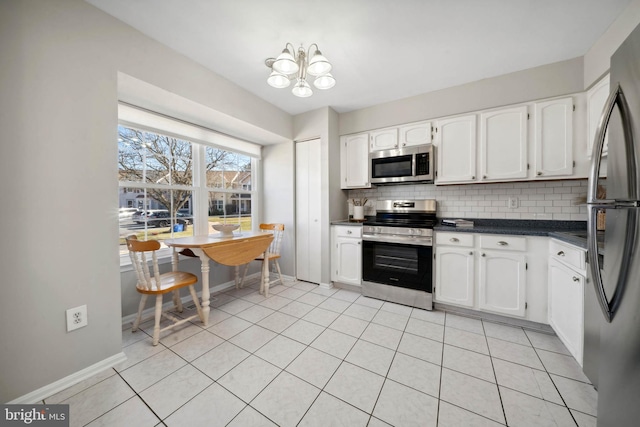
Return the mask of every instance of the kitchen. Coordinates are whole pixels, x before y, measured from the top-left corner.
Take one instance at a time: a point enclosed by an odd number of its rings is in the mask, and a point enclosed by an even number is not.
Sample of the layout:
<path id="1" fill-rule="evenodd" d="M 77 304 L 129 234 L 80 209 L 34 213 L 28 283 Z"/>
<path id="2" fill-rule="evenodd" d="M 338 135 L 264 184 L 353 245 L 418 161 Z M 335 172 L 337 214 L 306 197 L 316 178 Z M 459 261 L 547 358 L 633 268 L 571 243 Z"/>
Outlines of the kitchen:
<path id="1" fill-rule="evenodd" d="M 18 10 L 19 15 L 25 18 L 29 24 L 42 26 L 44 35 L 38 36 L 37 31 L 29 35 L 27 47 L 35 48 L 40 42 L 50 47 L 55 39 L 47 40 L 47 34 L 66 34 L 64 26 L 57 23 L 70 23 L 61 12 L 69 13 L 75 23 L 69 27 L 81 33 L 89 30 L 81 26 L 80 22 L 90 22 L 93 28 L 107 28 L 119 34 L 123 33 L 141 47 L 140 51 L 153 52 L 163 59 L 170 59 L 165 63 L 174 63 L 167 72 L 149 70 L 135 59 L 128 58 L 121 61 L 124 66 L 114 66 L 110 58 L 101 58 L 102 52 L 118 52 L 122 46 L 115 42 L 102 46 L 104 50 L 93 50 L 84 45 L 61 51 L 52 48 L 52 52 L 65 53 L 64 57 L 54 60 L 49 69 L 37 68 L 38 81 L 45 82 L 30 87 L 30 99 L 36 99 L 48 111 L 60 111 L 56 117 L 50 117 L 33 103 L 19 108 L 20 102 L 5 108 L 12 112 L 7 119 L 15 123 L 23 123 L 26 117 L 31 117 L 45 125 L 31 129 L 25 125 L 20 128 L 28 137 L 15 132 L 10 135 L 17 141 L 40 140 L 44 137 L 53 138 L 58 151 L 49 146 L 38 147 L 44 151 L 36 154 L 25 145 L 6 154 L 22 160 L 15 163 L 30 164 L 28 158 L 38 159 L 34 169 L 44 171 L 36 175 L 36 180 L 49 183 L 47 177 L 55 172 L 43 159 L 49 156 L 62 161 L 62 154 L 74 150 L 91 161 L 82 170 L 72 169 L 78 164 L 63 160 L 64 170 L 75 170 L 74 174 L 65 176 L 71 186 L 69 196 L 50 187 L 37 193 L 52 209 L 52 221 L 58 224 L 49 231 L 62 246 L 55 254 L 40 248 L 39 239 L 30 236 L 27 241 L 16 246 L 17 251 L 6 258 L 3 270 L 11 272 L 17 267 L 20 273 L 11 273 L 7 282 L 19 283 L 21 274 L 28 278 L 28 283 L 51 282 L 51 288 L 58 289 L 60 283 L 66 283 L 68 268 L 58 267 L 72 264 L 82 283 L 96 283 L 100 286 L 88 288 L 78 285 L 69 285 L 68 291 L 65 286 L 61 293 L 50 293 L 45 289 L 37 289 L 45 295 L 34 298 L 30 291 L 11 288 L 7 299 L 20 302 L 21 307 L 14 308 L 12 303 L 3 311 L 7 322 L 19 317 L 19 312 L 34 301 L 35 308 L 29 310 L 30 318 L 42 319 L 37 325 L 41 334 L 37 336 L 26 327 L 18 326 L 15 332 L 3 331 L 12 350 L 3 357 L 3 372 L 13 372 L 9 382 L 17 384 L 16 376 L 23 376 L 27 379 L 12 387 L 9 395 L 3 397 L 7 400 L 11 400 L 79 371 L 120 351 L 120 331 L 113 328 L 121 312 L 120 289 L 113 289 L 108 283 L 119 283 L 119 270 L 112 263 L 106 264 L 102 260 L 111 258 L 115 241 L 105 248 L 95 248 L 97 257 L 86 254 L 69 255 L 75 250 L 65 239 L 65 235 L 78 227 L 89 228 L 98 220 L 106 226 L 96 231 L 100 240 L 111 241 L 116 233 L 110 219 L 107 214 L 98 213 L 86 218 L 82 215 L 74 215 L 74 219 L 56 212 L 68 212 L 66 205 L 77 203 L 77 195 L 82 193 L 94 212 L 108 212 L 113 204 L 113 196 L 105 200 L 91 194 L 111 194 L 113 183 L 107 178 L 88 181 L 85 185 L 73 178 L 79 173 L 89 176 L 107 176 L 116 170 L 109 161 L 96 159 L 98 157 L 113 158 L 114 154 L 111 148 L 96 152 L 87 145 L 71 141 L 80 141 L 89 136 L 107 142 L 112 139 L 115 127 L 116 77 L 118 71 L 134 76 L 206 105 L 216 110 L 227 112 L 229 116 L 241 117 L 251 123 L 278 134 L 275 128 L 280 125 L 285 128 L 291 125 L 295 133 L 295 137 L 288 138 L 302 141 L 320 135 L 324 145 L 322 154 L 323 178 L 331 190 L 323 201 L 323 234 L 328 240 L 330 220 L 345 218 L 347 213 L 347 200 L 365 195 L 372 200 L 381 196 L 387 199 L 435 199 L 441 202 L 439 209 L 446 209 L 438 215 L 444 217 L 473 217 L 462 212 L 472 212 L 456 204 L 465 202 L 452 200 L 458 196 L 470 197 L 471 208 L 487 200 L 473 200 L 473 196 L 481 196 L 480 191 L 490 190 L 497 199 L 505 203 L 504 208 L 496 206 L 505 217 L 515 212 L 506 207 L 509 197 L 517 198 L 522 210 L 524 202 L 532 202 L 523 197 L 532 189 L 546 188 L 547 183 L 516 183 L 476 184 L 453 186 L 415 186 L 411 190 L 404 186 L 394 190 L 386 189 L 344 192 L 340 190 L 339 174 L 336 169 L 330 169 L 329 165 L 339 164 L 340 149 L 339 136 L 359 133 L 427 120 L 450 117 L 469 112 L 489 110 L 500 107 L 555 98 L 561 95 L 581 94 L 606 73 L 609 57 L 625 36 L 610 34 L 615 41 L 608 42 L 604 41 L 594 46 L 594 50 L 587 53 L 584 59 L 569 60 L 537 68 L 516 72 L 501 78 L 490 78 L 395 103 L 379 105 L 367 111 L 355 111 L 338 114 L 329 108 L 302 114 L 294 121 L 283 113 L 274 109 L 259 99 L 255 101 L 263 111 L 259 113 L 247 105 L 255 100 L 248 101 L 240 107 L 228 106 L 228 102 L 216 101 L 213 93 L 202 94 L 203 88 L 210 85 L 237 93 L 238 89 L 229 88 L 230 84 L 213 77 L 202 77 L 196 87 L 188 87 L 188 82 L 177 83 L 174 76 L 184 74 L 173 67 L 184 66 L 193 76 L 203 76 L 203 69 L 139 34 L 135 34 L 127 27 L 84 3 L 67 2 L 61 11 L 46 9 L 46 14 L 28 8 Z M 283 166 L 265 165 L 264 169 L 265 199 L 274 202 L 265 204 L 263 217 L 276 219 L 283 214 L 275 205 L 284 200 L 283 206 L 292 207 L 294 197 L 283 192 L 277 183 L 294 177 L 292 165 L 294 156 L 293 145 L 265 145 L 265 158 L 275 159 L 280 158 Z M 97 307 L 90 315 L 91 321 L 89 330 L 94 332 L 93 336 L 67 334 L 54 325 L 64 307 L 72 306 L 77 299 L 80 304 L 83 299 L 89 299 L 89 307 Z M 574 198 L 583 196 L 586 192 L 586 185 L 583 179 L 566 186 L 560 186 L 559 194 L 566 195 L 571 204 Z M 17 218 L 11 223 L 25 226 L 42 222 L 36 216 L 34 206 L 19 201 L 20 211 L 30 212 L 25 218 Z M 323 242 L 320 255 L 323 267 L 321 283 L 330 283 L 330 245 Z M 61 64 L 66 55 L 86 65 L 92 77 L 88 78 L 78 71 L 71 70 Z M 26 253 L 41 262 L 43 270 L 48 272 L 48 276 L 42 279 L 19 254 Z M 92 109 L 76 108 L 69 104 L 64 110 L 57 109 L 60 97 L 78 99 L 84 104 L 96 106 Z M 71 128 L 77 122 L 81 123 L 78 133 L 72 140 L 61 137 L 62 131 L 59 126 Z M 46 350 L 52 352 L 50 367 L 41 366 L 36 355 Z M 18 195 L 34 191 L 31 185 L 20 185 L 16 191 L 10 191 L 9 195 Z M 618 31 L 629 33 L 634 25 L 621 18 Z M 282 264 L 287 266 L 288 275 L 294 273 L 294 260 L 290 258 Z M 8 229 L 7 236 L 11 241 L 20 242 L 20 236 Z M 83 355 L 77 358 L 71 356 L 74 348 L 83 348 Z M 13 69 L 16 79 L 21 80 L 21 70 L 16 63 Z M 542 214 L 557 215 L 563 212 L 546 211 L 547 206 L 532 206 L 544 208 Z M 294 243 L 290 240 L 285 248 L 290 254 L 294 252 Z M 587 102 L 578 100 L 575 109 L 586 108 Z M 11 166 L 6 172 L 18 176 L 17 166 Z M 632 9 L 625 16 L 632 21 L 636 9 Z M 94 81 L 105 81 L 105 87 L 95 87 Z M 566 213 L 581 215 L 584 221 L 585 210 Z M 15 96 L 6 99 L 23 99 L 23 95 L 12 92 Z M 574 138 L 575 144 L 587 144 L 583 139 Z M 107 123 L 103 123 L 96 117 L 110 117 Z M 289 224 L 294 224 L 293 213 L 286 219 Z M 581 78 L 574 77 L 585 75 L 586 87 Z M 56 84 L 51 83 L 51 75 L 55 76 Z M 97 101 L 102 98 L 107 99 L 110 103 Z M 52 19 L 44 19 L 47 14 L 51 14 Z M 397 192 L 407 192 L 399 198 Z M 504 90 L 505 87 L 519 89 L 515 90 Z M 40 345 L 26 346 L 41 341 Z M 496 94 L 487 98 L 486 93 Z M 58 194 L 59 199 L 54 199 L 54 194 Z M 98 135 L 109 135 L 108 139 Z M 265 131 L 265 139 L 270 137 Z M 586 110 L 580 112 L 581 118 Z M 6 129 L 15 129 L 8 125 Z M 24 200 L 20 196 L 15 200 Z M 65 345 L 56 345 L 59 341 Z M 25 34 L 12 27 L 20 34 Z M 380 193 L 370 194 L 366 191 Z"/>

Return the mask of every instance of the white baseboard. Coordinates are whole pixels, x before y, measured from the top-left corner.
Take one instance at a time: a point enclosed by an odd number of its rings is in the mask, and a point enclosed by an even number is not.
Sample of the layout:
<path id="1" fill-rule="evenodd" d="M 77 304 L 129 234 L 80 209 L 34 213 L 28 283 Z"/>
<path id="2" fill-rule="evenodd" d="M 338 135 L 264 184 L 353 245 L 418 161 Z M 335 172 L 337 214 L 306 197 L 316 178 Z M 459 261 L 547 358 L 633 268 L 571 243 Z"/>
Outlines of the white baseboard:
<path id="1" fill-rule="evenodd" d="M 215 293 L 224 291 L 230 288 L 235 287 L 235 282 L 231 281 L 210 288 L 210 293 Z M 138 313 L 133 313 L 122 318 L 122 326 L 126 325 L 130 323 L 133 323 Z M 150 317 L 154 316 L 155 309 L 153 306 L 146 309 L 142 311 L 142 318 Z M 187 295 L 180 298 L 184 306 L 192 303 L 191 295 Z M 170 301 L 163 304 L 163 311 L 173 308 L 173 303 L 174 302 Z M 253 274 L 247 276 L 247 280 L 248 279 L 254 276 Z M 201 297 L 201 291 L 197 292 L 198 297 Z"/>
<path id="2" fill-rule="evenodd" d="M 52 383 L 6 403 L 11 404 L 34 404 L 40 402 L 46 398 L 51 396 L 101 372 L 107 369 L 111 368 L 127 359 L 125 353 L 121 352 L 101 361 Z"/>
<path id="3" fill-rule="evenodd" d="M 225 291 L 235 287 L 235 281 L 229 281 L 211 288 L 210 289 L 211 294 Z M 137 313 L 133 313 L 122 318 L 122 325 L 132 324 L 137 316 Z M 142 318 L 153 317 L 155 308 L 153 306 L 143 310 Z M 188 306 L 192 302 L 190 294 L 180 298 L 183 304 Z M 245 280 L 258 279 L 262 272 L 257 272 L 246 276 Z M 296 278 L 292 276 L 282 275 L 284 282 L 295 282 Z M 171 309 L 174 303 L 170 301 L 163 304 L 163 310 Z M 198 297 L 201 297 L 201 291 L 197 292 Z M 330 289 L 333 285 L 329 284 L 327 288 L 325 289 Z M 323 287 L 321 283 L 320 287 Z"/>
<path id="4" fill-rule="evenodd" d="M 331 289 L 333 288 L 333 284 L 331 283 L 320 283 L 319 286 L 322 289 Z"/>

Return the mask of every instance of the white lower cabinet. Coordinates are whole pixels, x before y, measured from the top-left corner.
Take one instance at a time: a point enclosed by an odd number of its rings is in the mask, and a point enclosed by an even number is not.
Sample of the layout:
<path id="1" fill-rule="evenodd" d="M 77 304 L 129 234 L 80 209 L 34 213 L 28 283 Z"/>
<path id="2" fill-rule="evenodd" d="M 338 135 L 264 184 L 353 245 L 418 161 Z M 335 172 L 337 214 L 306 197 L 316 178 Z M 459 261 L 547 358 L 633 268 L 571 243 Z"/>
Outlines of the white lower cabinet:
<path id="1" fill-rule="evenodd" d="M 331 257 L 332 261 L 331 276 L 331 281 L 360 286 L 362 278 L 362 245 L 361 234 L 362 228 L 359 226 L 337 225 L 332 225 L 332 250 Z"/>
<path id="2" fill-rule="evenodd" d="M 478 306 L 480 310 L 520 317 L 525 317 L 526 277 L 526 259 L 524 254 L 507 251 L 497 251 L 481 250 L 479 270 L 479 295 Z"/>
<path id="3" fill-rule="evenodd" d="M 475 273 L 474 236 L 470 234 L 454 233 L 436 233 L 435 260 L 435 299 L 439 302 L 448 303 L 470 308 L 474 307 Z"/>
<path id="4" fill-rule="evenodd" d="M 547 323 L 547 289 L 545 285 L 547 266 L 547 237 L 499 235 L 459 232 L 438 232 L 436 233 L 435 262 L 435 302 L 449 304 L 492 313 L 525 319 L 541 323 Z"/>
<path id="5" fill-rule="evenodd" d="M 550 246 L 548 280 L 549 288 L 548 315 L 549 323 L 557 335 L 581 366 L 583 361 L 584 295 L 585 275 L 584 264 L 585 250 L 551 239 Z"/>

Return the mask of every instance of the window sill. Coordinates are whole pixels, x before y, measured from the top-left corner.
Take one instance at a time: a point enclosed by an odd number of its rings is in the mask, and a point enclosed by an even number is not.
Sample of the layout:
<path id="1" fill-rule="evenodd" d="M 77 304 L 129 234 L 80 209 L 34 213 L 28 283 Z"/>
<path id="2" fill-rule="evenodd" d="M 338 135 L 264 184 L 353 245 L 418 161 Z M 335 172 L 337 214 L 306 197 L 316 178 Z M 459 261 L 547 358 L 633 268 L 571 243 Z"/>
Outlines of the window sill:
<path id="1" fill-rule="evenodd" d="M 157 251 L 157 257 L 159 265 L 171 263 L 172 259 L 172 250 L 169 248 L 165 248 Z M 121 254 L 120 257 L 120 273 L 135 271 L 129 255 L 127 254 Z"/>

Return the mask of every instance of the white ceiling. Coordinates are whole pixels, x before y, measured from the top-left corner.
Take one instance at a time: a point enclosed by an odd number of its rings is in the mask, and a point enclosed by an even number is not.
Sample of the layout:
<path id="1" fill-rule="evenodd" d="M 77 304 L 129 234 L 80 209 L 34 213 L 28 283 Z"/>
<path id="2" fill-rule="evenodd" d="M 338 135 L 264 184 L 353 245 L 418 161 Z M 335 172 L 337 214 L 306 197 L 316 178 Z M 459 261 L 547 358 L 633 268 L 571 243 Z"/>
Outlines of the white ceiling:
<path id="1" fill-rule="evenodd" d="M 632 0 L 188 0 L 85 0 L 90 3 L 291 114 L 296 114 L 329 105 L 340 113 L 584 55 Z M 314 90 L 314 95 L 305 99 L 294 97 L 289 89 L 275 89 L 265 83 L 270 70 L 263 64 L 265 59 L 279 54 L 288 41 L 296 47 L 316 43 L 334 66 L 332 73 L 337 81 L 336 87 L 325 91 Z"/>

